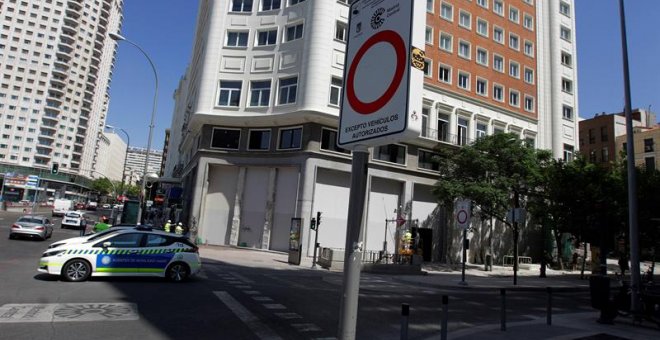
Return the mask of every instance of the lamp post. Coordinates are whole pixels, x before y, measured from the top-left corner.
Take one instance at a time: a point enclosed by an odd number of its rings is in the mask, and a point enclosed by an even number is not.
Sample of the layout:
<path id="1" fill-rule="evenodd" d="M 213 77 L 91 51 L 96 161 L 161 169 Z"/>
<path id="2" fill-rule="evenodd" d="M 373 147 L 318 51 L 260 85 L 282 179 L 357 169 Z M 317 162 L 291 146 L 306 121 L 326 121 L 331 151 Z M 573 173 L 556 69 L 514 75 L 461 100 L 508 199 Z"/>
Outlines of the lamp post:
<path id="1" fill-rule="evenodd" d="M 146 154 L 143 171 L 143 176 L 147 176 L 149 159 L 155 116 L 157 104 L 158 84 L 158 78 L 156 69 L 151 59 L 145 51 L 138 45 L 116 33 L 109 33 L 110 38 L 116 41 L 124 41 L 134 46 L 145 56 L 151 67 L 154 74 L 155 82 L 155 89 L 149 128 L 148 140 Z M 137 222 L 140 223 L 142 218 L 146 182 L 144 178 L 141 184 L 140 197 L 140 202 L 137 215 Z"/>
<path id="2" fill-rule="evenodd" d="M 106 125 L 106 128 L 109 128 L 113 130 L 119 130 L 123 132 L 126 135 L 127 139 L 127 143 L 124 161 L 122 173 L 122 180 L 120 190 L 122 196 L 125 195 L 124 189 L 125 181 L 126 164 L 127 160 L 127 155 L 129 150 L 130 144 L 130 137 L 128 133 L 122 128 L 116 127 L 110 125 Z"/>

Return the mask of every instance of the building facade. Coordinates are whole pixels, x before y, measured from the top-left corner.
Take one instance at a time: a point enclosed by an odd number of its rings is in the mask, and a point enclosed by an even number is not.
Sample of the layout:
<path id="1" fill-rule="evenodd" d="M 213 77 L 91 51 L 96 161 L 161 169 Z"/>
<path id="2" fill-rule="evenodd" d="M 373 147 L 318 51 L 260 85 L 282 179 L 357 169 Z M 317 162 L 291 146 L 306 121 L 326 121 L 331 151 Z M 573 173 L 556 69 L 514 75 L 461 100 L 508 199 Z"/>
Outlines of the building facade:
<path id="1" fill-rule="evenodd" d="M 116 43 L 108 37 L 107 32 L 118 31 L 121 26 L 123 0 L 84 1 L 80 0 L 53 0 L 31 1 L 6 0 L 0 3 L 0 129 L 0 164 L 23 173 L 47 172 L 54 164 L 58 164 L 60 174 L 75 178 L 79 176 L 91 178 L 91 170 L 95 170 L 100 159 L 98 152 L 108 107 L 110 77 L 115 57 Z"/>
<path id="2" fill-rule="evenodd" d="M 350 1 L 260 0 L 200 1 L 195 40 L 190 64 L 177 89 L 165 177 L 182 177 L 184 192 L 184 215 L 189 225 L 195 225 L 198 242 L 288 251 L 300 217 L 302 250 L 311 257 L 314 235 L 308 227 L 311 218 L 322 212 L 319 240 L 322 247 L 344 248 L 350 186 L 351 152 L 336 145 Z M 577 69 L 572 1 L 491 0 L 431 0 L 417 2 L 426 8 L 426 58 L 423 104 L 423 131 L 417 139 L 370 149 L 363 237 L 366 251 L 394 251 L 401 228 L 410 229 L 418 237 L 424 260 L 440 260 L 449 256 L 453 228 L 446 223 L 451 210 L 438 206 L 431 190 L 439 175 L 432 159 L 436 148 L 458 148 L 484 135 L 510 131 L 539 148 L 550 149 L 559 158 L 577 148 Z M 391 221 L 398 216 L 408 221 L 399 228 Z"/>
<path id="3" fill-rule="evenodd" d="M 656 124 L 655 126 L 648 128 L 636 127 L 633 132 L 633 139 L 635 155 L 635 163 L 637 167 L 643 167 L 648 171 L 654 171 L 660 169 L 659 165 L 660 155 L 660 150 L 658 146 L 660 142 L 660 125 Z M 625 135 L 616 137 L 616 150 L 620 150 L 616 158 L 620 160 L 626 157 L 626 149 L 627 137 Z"/>
<path id="4" fill-rule="evenodd" d="M 147 149 L 138 147 L 129 147 L 126 159 L 126 163 L 124 169 L 124 173 L 127 184 L 135 184 L 143 178 L 144 169 L 147 153 Z M 149 158 L 147 166 L 147 174 L 154 174 L 158 175 L 160 171 L 162 159 L 162 151 L 152 150 L 149 154 Z"/>
<path id="5" fill-rule="evenodd" d="M 112 131 L 106 131 L 100 137 L 98 153 L 104 156 L 98 159 L 96 167 L 97 170 L 91 174 L 93 178 L 107 178 L 113 181 L 122 181 L 122 177 L 127 151 L 127 144 L 123 141 L 119 135 Z"/>

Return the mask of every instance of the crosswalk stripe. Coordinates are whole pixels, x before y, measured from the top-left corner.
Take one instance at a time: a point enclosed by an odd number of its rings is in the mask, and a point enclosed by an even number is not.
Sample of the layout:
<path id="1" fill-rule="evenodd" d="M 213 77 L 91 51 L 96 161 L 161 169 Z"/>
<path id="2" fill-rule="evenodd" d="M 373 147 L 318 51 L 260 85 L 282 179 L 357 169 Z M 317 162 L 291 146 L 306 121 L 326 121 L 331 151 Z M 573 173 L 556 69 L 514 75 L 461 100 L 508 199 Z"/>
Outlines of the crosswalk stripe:
<path id="1" fill-rule="evenodd" d="M 214 291 L 214 294 L 247 326 L 251 329 L 254 334 L 260 339 L 267 340 L 277 340 L 282 339 L 274 331 L 264 324 L 254 315 L 228 293 L 223 291 Z"/>

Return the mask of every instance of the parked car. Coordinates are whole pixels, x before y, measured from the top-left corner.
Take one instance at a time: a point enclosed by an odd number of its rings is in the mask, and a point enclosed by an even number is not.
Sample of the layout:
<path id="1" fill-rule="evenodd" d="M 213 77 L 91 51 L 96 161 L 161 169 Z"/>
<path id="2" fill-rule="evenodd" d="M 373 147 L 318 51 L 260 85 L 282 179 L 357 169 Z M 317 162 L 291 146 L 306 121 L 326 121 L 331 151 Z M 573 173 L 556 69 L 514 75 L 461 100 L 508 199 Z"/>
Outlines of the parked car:
<path id="1" fill-rule="evenodd" d="M 85 229 L 87 225 L 86 217 L 84 213 L 79 211 L 68 211 L 64 216 L 61 223 L 61 228 L 65 228 L 69 227 L 77 229 Z"/>
<path id="2" fill-rule="evenodd" d="M 70 211 L 73 207 L 74 205 L 72 200 L 66 199 L 55 199 L 53 205 L 52 215 L 53 217 L 58 216 L 64 216 L 66 212 Z"/>
<path id="3" fill-rule="evenodd" d="M 89 210 L 97 210 L 98 204 L 98 203 L 94 201 L 91 201 L 87 203 L 86 209 Z"/>
<path id="4" fill-rule="evenodd" d="M 85 210 L 86 207 L 84 203 L 80 202 L 76 202 L 74 206 L 75 210 Z"/>
<path id="5" fill-rule="evenodd" d="M 102 205 L 102 209 L 111 209 L 112 207 L 112 205 L 105 203 L 107 204 L 104 204 Z"/>
<path id="6" fill-rule="evenodd" d="M 44 216 L 32 215 L 20 216 L 11 227 L 9 237 L 9 239 L 13 239 L 19 236 L 24 236 L 44 240 L 51 237 L 53 232 L 53 225 L 50 219 Z"/>
<path id="7" fill-rule="evenodd" d="M 64 280 L 73 282 L 84 281 L 91 276 L 153 276 L 164 277 L 176 282 L 183 281 L 201 270 L 201 262 L 198 251 L 198 247 L 185 237 L 152 230 L 148 228 L 127 228 L 109 232 L 96 240 L 79 243 L 65 244 L 59 247 L 47 249 L 43 254 L 39 263 L 38 271 L 61 276 Z"/>

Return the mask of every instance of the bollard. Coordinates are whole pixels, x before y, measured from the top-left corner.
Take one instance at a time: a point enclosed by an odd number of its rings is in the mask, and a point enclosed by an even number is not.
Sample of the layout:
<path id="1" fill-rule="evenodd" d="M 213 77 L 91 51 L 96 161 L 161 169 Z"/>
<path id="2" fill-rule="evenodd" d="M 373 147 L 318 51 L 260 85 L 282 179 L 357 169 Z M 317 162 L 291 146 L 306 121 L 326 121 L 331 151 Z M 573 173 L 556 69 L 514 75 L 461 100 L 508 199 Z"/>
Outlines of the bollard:
<path id="1" fill-rule="evenodd" d="M 401 313 L 402 317 L 401 322 L 401 335 L 400 339 L 403 340 L 407 340 L 408 338 L 408 327 L 409 309 L 409 305 L 405 303 L 401 305 Z"/>
<path id="2" fill-rule="evenodd" d="M 547 305 L 547 325 L 552 325 L 552 289 L 551 287 L 547 287 L 548 298 Z"/>
<path id="3" fill-rule="evenodd" d="M 447 331 L 448 315 L 448 296 L 443 294 L 442 299 L 442 311 L 441 332 L 441 340 L 447 340 L 447 335 L 448 329 Z"/>
<path id="4" fill-rule="evenodd" d="M 506 306 L 505 297 L 506 293 L 504 288 L 502 288 L 501 290 L 500 288 L 501 302 L 501 331 L 506 331 Z"/>

